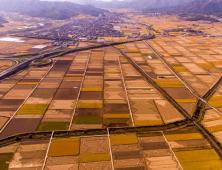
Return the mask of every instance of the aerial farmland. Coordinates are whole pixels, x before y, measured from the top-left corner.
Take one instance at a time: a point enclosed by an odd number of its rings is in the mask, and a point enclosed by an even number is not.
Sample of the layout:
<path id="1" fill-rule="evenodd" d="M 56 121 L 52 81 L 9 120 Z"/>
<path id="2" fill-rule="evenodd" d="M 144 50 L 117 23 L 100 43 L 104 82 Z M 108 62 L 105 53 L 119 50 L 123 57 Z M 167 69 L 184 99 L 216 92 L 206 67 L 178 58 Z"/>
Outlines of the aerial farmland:
<path id="1" fill-rule="evenodd" d="M 221 37 L 201 35 L 184 36 L 187 32 L 170 32 L 166 35 L 162 33 L 170 29 L 190 26 L 194 22 L 188 21 L 182 21 L 176 16 L 171 17 L 163 16 L 154 17 L 126 12 L 123 16 L 126 20 L 112 24 L 126 37 L 109 37 L 99 36 L 97 40 L 75 41 L 68 45 L 70 41 L 64 41 L 61 46 L 54 46 L 51 40 L 13 36 L 5 37 L 0 37 L 0 70 L 3 74 L 10 69 L 39 56 L 39 58 L 1 78 L 0 83 L 0 170 L 55 170 L 59 169 L 86 170 L 99 169 L 108 170 L 112 169 L 119 170 L 164 170 L 168 169 L 177 170 L 222 169 L 222 103 L 222 88 L 221 84 L 222 68 L 222 58 Z M 201 23 L 192 29 L 202 29 L 205 33 L 213 35 L 221 32 L 220 23 L 216 23 L 212 28 L 209 24 Z M 133 37 L 139 33 L 142 37 Z M 10 28 L 10 23 L 4 30 Z"/>

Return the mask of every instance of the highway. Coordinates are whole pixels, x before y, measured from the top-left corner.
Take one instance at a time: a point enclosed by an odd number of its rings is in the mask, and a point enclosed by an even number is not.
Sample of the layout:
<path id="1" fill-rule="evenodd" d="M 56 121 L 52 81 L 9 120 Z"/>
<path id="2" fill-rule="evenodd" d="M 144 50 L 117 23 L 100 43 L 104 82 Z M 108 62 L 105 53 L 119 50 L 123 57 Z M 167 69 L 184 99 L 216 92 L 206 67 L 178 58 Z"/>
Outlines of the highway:
<path id="1" fill-rule="evenodd" d="M 144 40 L 144 41 L 150 48 L 160 59 L 175 75 L 187 88 L 194 96 L 203 102 L 210 107 L 214 109 L 219 112 L 218 110 L 210 105 L 202 98 L 196 95 L 183 81 L 175 72 L 175 71 L 170 68 L 167 63 L 163 60 L 161 56 L 153 47 L 148 44 L 145 40 L 150 39 L 154 37 L 154 34 L 148 29 L 153 26 L 151 25 L 147 27 L 147 31 L 151 34 L 145 39 L 142 39 L 138 40 L 121 42 L 105 44 L 80 48 L 65 50 L 56 51 L 46 52 L 40 55 L 35 56 L 23 62 L 13 66 L 6 70 L 0 73 L 0 80 L 10 75 L 10 73 L 20 69 L 21 67 L 26 66 L 36 59 L 40 59 L 54 54 L 61 53 L 58 55 L 62 55 L 79 51 L 98 48 L 111 46 L 133 42 L 140 41 Z M 199 125 L 185 110 L 161 88 L 154 82 L 152 78 L 143 71 L 131 58 L 126 55 L 121 51 L 117 49 L 122 55 L 126 57 L 131 64 L 140 72 L 155 89 L 179 111 L 185 118 L 189 120 L 199 129 L 218 151 L 222 156 L 222 151 L 221 149 L 215 140 L 208 134 L 206 130 Z M 222 78 L 210 89 L 209 94 L 211 94 L 214 89 L 217 88 L 218 84 L 220 84 Z"/>
<path id="2" fill-rule="evenodd" d="M 1 80 L 11 75 L 12 72 L 15 72 L 25 66 L 27 66 L 32 62 L 38 59 L 41 59 L 46 57 L 52 55 L 59 53 L 60 53 L 59 56 L 74 52 L 87 50 L 92 49 L 106 47 L 116 45 L 128 43 L 133 42 L 145 40 L 149 39 L 154 37 L 154 34 L 150 31 L 149 30 L 150 34 L 147 38 L 143 39 L 135 40 L 131 41 L 119 42 L 104 44 L 94 46 L 82 47 L 83 48 L 68 49 L 56 51 L 48 51 L 42 54 L 35 56 L 20 63 L 9 68 L 5 70 L 0 73 L 0 80 Z M 151 25 L 150 24 L 147 28 L 147 30 L 153 26 Z M 57 47 L 56 49 L 60 48 L 61 47 Z M 54 48 L 53 50 L 55 50 Z"/>

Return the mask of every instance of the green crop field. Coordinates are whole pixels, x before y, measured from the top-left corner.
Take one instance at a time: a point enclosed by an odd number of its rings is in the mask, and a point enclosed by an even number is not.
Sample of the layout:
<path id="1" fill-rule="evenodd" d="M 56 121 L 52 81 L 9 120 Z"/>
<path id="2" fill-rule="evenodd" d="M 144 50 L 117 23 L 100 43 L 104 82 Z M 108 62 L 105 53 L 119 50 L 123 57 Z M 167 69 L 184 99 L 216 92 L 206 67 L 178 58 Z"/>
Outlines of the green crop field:
<path id="1" fill-rule="evenodd" d="M 37 129 L 37 131 L 45 131 L 60 130 L 68 130 L 69 126 L 70 123 L 68 122 L 44 122 L 40 123 L 40 124 Z"/>

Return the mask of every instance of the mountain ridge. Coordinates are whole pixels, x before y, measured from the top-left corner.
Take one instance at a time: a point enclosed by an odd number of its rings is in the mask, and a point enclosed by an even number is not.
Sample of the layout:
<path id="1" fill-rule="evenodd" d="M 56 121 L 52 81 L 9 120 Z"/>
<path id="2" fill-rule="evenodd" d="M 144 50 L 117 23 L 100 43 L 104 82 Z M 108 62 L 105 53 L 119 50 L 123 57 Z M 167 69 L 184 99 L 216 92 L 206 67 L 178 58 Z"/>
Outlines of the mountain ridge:
<path id="1" fill-rule="evenodd" d="M 165 8 L 156 9 L 152 9 L 151 12 L 163 12 L 172 14 L 176 13 L 201 14 L 214 15 L 218 16 L 222 16 L 222 0 L 192 0 L 192 1 L 178 6 Z M 147 8 L 145 11 L 149 11 L 151 10 Z"/>
<path id="2" fill-rule="evenodd" d="M 0 3 L 0 10 L 8 12 L 16 12 L 34 17 L 43 17 L 55 19 L 67 19 L 71 17 L 75 16 L 79 13 L 82 13 L 97 16 L 101 13 L 108 12 L 107 10 L 96 8 L 91 5 L 81 5 L 70 2 L 53 2 L 49 1 L 31 0 L 19 0 L 21 1 L 13 0 L 1 0 Z"/>
<path id="3" fill-rule="evenodd" d="M 114 0 L 110 2 L 97 1 L 85 0 L 79 0 L 78 3 L 85 4 L 89 4 L 93 5 L 97 7 L 105 7 L 107 6 L 117 8 L 134 8 L 138 9 L 145 8 L 160 8 L 165 7 L 174 6 L 185 3 L 190 1 L 192 0 L 138 0 L 128 0 L 122 1 Z"/>

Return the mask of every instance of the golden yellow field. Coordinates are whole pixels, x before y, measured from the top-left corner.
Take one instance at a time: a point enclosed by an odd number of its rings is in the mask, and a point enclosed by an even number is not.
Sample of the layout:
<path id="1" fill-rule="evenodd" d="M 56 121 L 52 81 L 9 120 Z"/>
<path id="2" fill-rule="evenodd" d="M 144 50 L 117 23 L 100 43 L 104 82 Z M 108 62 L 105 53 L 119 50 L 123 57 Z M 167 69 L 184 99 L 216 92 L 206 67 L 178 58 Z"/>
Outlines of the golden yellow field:
<path id="1" fill-rule="evenodd" d="M 127 52 L 135 53 L 139 52 L 139 49 L 127 49 Z"/>
<path id="2" fill-rule="evenodd" d="M 29 85 L 27 84 L 33 85 L 31 84 L 36 85 L 40 82 L 19 82 L 16 84 L 23 85 Z"/>
<path id="3" fill-rule="evenodd" d="M 205 68 L 217 68 L 215 66 L 209 63 L 197 63 L 200 67 Z"/>
<path id="4" fill-rule="evenodd" d="M 48 106 L 48 104 L 24 104 L 20 109 L 17 114 L 44 114 Z"/>
<path id="5" fill-rule="evenodd" d="M 135 125 L 138 126 L 146 126 L 159 125 L 163 124 L 163 121 L 161 120 L 134 120 Z"/>
<path id="6" fill-rule="evenodd" d="M 222 125 L 219 125 L 215 126 L 207 127 L 207 130 L 212 133 L 215 132 L 222 131 Z"/>
<path id="7" fill-rule="evenodd" d="M 204 137 L 199 133 L 190 133 L 186 134 L 179 134 L 165 135 L 166 139 L 170 141 L 186 140 L 199 139 L 204 139 Z"/>
<path id="8" fill-rule="evenodd" d="M 197 101 L 197 99 L 175 99 L 176 102 L 181 103 L 196 103 Z"/>
<path id="9" fill-rule="evenodd" d="M 48 155 L 49 157 L 58 156 L 65 156 L 78 155 L 79 153 L 80 139 L 78 138 L 70 138 L 66 139 L 56 139 L 52 141 L 49 151 Z"/>
<path id="10" fill-rule="evenodd" d="M 182 166 L 184 170 L 195 170 L 193 169 L 198 170 L 221 170 L 222 168 L 222 164 L 221 160 L 210 160 L 206 161 L 198 161 L 194 162 L 190 161 L 191 162 L 185 162 L 181 163 Z"/>
<path id="11" fill-rule="evenodd" d="M 221 107 L 222 107 L 222 96 L 214 96 L 216 97 L 212 97 L 209 101 L 208 103 L 214 107 L 218 108 Z"/>
<path id="12" fill-rule="evenodd" d="M 136 135 L 134 134 L 129 134 L 125 135 L 113 135 L 110 137 L 111 145 L 118 145 L 133 144 L 138 143 L 138 140 Z"/>
<path id="13" fill-rule="evenodd" d="M 81 91 L 103 91 L 103 88 L 82 88 Z"/>
<path id="14" fill-rule="evenodd" d="M 212 160 L 218 160 L 220 159 L 215 150 L 213 149 L 205 149 L 201 150 L 197 150 L 185 151 L 175 152 L 176 155 L 180 162 L 193 162 L 197 161 L 198 162 Z"/>

